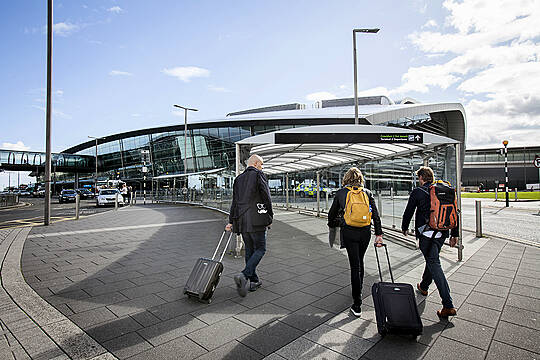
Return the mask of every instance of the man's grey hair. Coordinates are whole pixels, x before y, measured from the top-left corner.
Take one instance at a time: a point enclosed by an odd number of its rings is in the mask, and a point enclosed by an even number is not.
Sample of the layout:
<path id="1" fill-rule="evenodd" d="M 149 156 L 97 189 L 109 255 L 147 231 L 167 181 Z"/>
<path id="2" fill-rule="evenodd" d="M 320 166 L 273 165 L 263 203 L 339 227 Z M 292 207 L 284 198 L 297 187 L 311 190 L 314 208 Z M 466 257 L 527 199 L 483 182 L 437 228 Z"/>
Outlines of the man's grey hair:
<path id="1" fill-rule="evenodd" d="M 247 165 L 250 166 L 254 166 L 259 162 L 263 163 L 263 159 L 258 155 L 256 154 L 254 154 L 250 156 L 247 162 Z"/>

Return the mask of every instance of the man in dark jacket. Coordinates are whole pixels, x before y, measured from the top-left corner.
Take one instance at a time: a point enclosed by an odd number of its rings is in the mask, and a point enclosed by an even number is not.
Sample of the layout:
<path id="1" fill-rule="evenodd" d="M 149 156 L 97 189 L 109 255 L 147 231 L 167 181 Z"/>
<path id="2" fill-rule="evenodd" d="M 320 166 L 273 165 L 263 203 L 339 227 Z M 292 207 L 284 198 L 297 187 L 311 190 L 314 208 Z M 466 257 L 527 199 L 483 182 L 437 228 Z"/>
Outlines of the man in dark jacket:
<path id="1" fill-rule="evenodd" d="M 263 164 L 263 159 L 257 155 L 252 155 L 247 162 L 248 167 L 244 172 L 235 179 L 233 187 L 233 198 L 230 211 L 229 222 L 225 228 L 226 231 L 233 231 L 241 235 L 245 245 L 245 259 L 246 265 L 243 271 L 234 277 L 238 292 L 240 296 L 245 297 L 248 290 L 253 291 L 260 287 L 262 283 L 256 273 L 256 268 L 266 251 L 266 230 L 271 221 L 273 214 L 270 193 L 268 183 L 266 177 L 262 172 Z M 262 224 L 259 216 L 263 213 L 269 215 L 268 220 L 266 224 Z"/>
<path id="2" fill-rule="evenodd" d="M 434 174 L 432 169 L 428 167 L 421 167 L 416 173 L 418 177 L 420 185 L 411 192 L 402 220 L 402 231 L 404 235 L 408 234 L 409 225 L 416 208 L 415 225 L 415 232 L 416 236 L 419 240 L 419 246 L 421 251 L 425 258 L 426 264 L 421 283 L 417 283 L 417 289 L 422 295 L 427 296 L 429 285 L 434 281 L 437 287 L 442 300 L 443 308 L 436 313 L 440 317 L 455 316 L 457 312 L 453 304 L 448 283 L 444 274 L 440 263 L 439 254 L 446 238 L 449 236 L 449 231 L 434 230 L 430 228 L 428 224 L 430 215 L 430 202 L 429 187 L 434 181 Z M 450 246 L 455 247 L 459 235 L 458 228 L 451 229 Z"/>

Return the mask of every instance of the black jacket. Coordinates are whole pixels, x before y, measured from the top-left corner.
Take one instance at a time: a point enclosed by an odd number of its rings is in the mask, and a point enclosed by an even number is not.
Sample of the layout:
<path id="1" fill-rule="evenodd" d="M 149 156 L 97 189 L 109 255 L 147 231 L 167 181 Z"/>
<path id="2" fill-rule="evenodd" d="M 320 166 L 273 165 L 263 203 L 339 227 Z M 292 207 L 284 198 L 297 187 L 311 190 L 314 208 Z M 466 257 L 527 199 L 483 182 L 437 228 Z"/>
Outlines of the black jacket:
<path id="1" fill-rule="evenodd" d="M 269 188 L 267 179 L 263 172 L 255 168 L 250 166 L 234 180 L 233 189 L 233 196 L 229 218 L 229 223 L 233 224 L 233 231 L 236 233 L 264 231 L 266 227 L 256 226 L 252 225 L 252 211 L 249 209 L 255 210 L 257 201 L 264 203 L 269 215 L 273 218 L 273 213 Z"/>
<path id="2" fill-rule="evenodd" d="M 363 229 L 365 228 L 370 229 L 370 225 L 362 228 L 358 228 L 346 225 L 341 215 L 345 209 L 347 194 L 350 190 L 345 187 L 337 191 L 331 207 L 328 214 L 328 227 L 334 227 L 338 226 L 353 230 L 354 229 Z M 372 215 L 372 219 L 375 230 L 375 235 L 382 235 L 382 229 L 380 217 L 375 202 L 372 192 L 364 187 L 364 192 L 368 195 L 369 203 L 371 207 Z"/>
<path id="3" fill-rule="evenodd" d="M 419 231 L 417 229 L 429 222 L 430 210 L 430 201 L 429 188 L 430 184 L 427 183 L 422 186 L 415 188 L 411 193 L 404 213 L 402 219 L 402 231 L 408 230 L 411 219 L 416 210 L 415 220 L 416 236 L 419 237 Z M 459 236 L 459 231 L 457 227 L 451 230 L 451 236 L 455 237 Z M 444 238 L 448 237 L 449 233 L 448 229 L 443 231 L 441 231 Z"/>

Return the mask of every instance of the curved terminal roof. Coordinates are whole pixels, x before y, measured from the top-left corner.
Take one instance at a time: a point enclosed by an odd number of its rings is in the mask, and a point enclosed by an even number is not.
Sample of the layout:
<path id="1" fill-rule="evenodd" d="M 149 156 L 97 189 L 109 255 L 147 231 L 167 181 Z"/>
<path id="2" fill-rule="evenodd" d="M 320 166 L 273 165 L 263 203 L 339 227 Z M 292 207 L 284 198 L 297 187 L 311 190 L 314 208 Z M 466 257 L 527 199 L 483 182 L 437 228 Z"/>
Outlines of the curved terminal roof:
<path id="1" fill-rule="evenodd" d="M 307 171 L 331 167 L 357 161 L 367 161 L 393 158 L 426 151 L 437 147 L 459 143 L 459 141 L 438 135 L 409 129 L 382 126 L 362 125 L 322 125 L 282 130 L 250 137 L 237 142 L 236 145 L 250 147 L 250 154 L 257 154 L 263 157 L 265 170 L 269 175 L 299 171 Z"/>
<path id="2" fill-rule="evenodd" d="M 259 125 L 269 122 L 276 124 L 287 124 L 304 123 L 312 121 L 314 125 L 321 124 L 354 122 L 354 106 L 342 106 L 340 107 L 312 108 L 266 112 L 230 116 L 202 121 L 188 122 L 188 128 L 202 128 L 247 125 Z M 451 121 L 450 136 L 465 143 L 465 114 L 463 106 L 459 103 L 448 103 L 414 104 L 406 104 L 378 105 L 362 105 L 358 106 L 360 123 L 375 125 L 406 117 L 412 117 L 420 114 L 445 113 L 450 114 L 449 119 Z M 165 126 L 130 131 L 106 136 L 97 142 L 101 144 L 135 136 L 172 131 L 182 131 L 184 127 L 183 123 L 175 125 Z M 66 153 L 74 153 L 95 146 L 95 140 L 90 140 L 65 150 Z"/>

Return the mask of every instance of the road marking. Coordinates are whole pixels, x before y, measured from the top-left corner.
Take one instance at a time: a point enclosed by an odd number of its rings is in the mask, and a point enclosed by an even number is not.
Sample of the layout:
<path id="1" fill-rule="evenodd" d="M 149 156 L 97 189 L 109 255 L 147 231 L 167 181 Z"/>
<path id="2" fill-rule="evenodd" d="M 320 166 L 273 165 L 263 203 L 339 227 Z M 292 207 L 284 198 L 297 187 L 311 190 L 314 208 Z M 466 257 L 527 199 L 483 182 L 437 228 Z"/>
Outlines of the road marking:
<path id="1" fill-rule="evenodd" d="M 201 220 L 179 221 L 181 222 L 163 223 L 140 225 L 127 226 L 119 227 L 115 227 L 96 229 L 79 230 L 73 231 L 52 233 L 38 234 L 33 234 L 28 236 L 28 238 L 38 238 L 67 235 L 80 234 L 94 233 L 101 232 L 116 231 L 131 230 L 158 227 L 179 225 L 183 225 L 200 223 L 220 221 L 224 221 L 221 219 L 201 219 Z"/>

